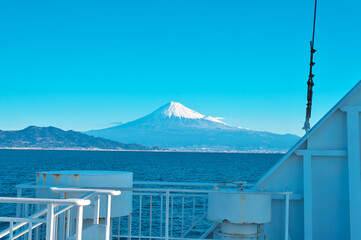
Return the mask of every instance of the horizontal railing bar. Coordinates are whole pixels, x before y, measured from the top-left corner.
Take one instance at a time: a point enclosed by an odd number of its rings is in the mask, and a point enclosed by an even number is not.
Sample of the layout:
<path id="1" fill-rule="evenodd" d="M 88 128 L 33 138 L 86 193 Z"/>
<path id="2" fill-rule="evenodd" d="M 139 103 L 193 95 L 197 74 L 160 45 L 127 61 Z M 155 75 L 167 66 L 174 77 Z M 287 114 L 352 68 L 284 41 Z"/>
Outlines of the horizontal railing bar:
<path id="1" fill-rule="evenodd" d="M 148 188 L 149 189 L 143 188 L 121 188 L 118 190 L 123 191 L 129 191 L 148 192 L 165 192 L 169 191 L 170 192 L 178 192 L 197 193 L 213 193 L 232 194 L 245 194 L 268 195 L 290 195 L 294 193 L 292 192 L 275 192 L 255 191 L 229 191 L 209 190 L 203 190 L 183 189 L 176 189 Z"/>
<path id="2" fill-rule="evenodd" d="M 133 184 L 136 185 L 149 185 L 168 186 L 175 186 L 204 187 L 212 187 L 217 186 L 223 184 L 221 183 L 210 183 L 190 182 L 163 182 L 143 181 L 134 181 Z M 44 188 L 53 187 L 50 185 L 36 185 L 36 182 L 30 182 L 28 183 L 20 184 L 16 185 L 16 188 Z M 246 183 L 242 186 L 246 188 L 252 187 L 256 184 L 252 184 Z M 234 183 L 230 183 L 231 186 L 235 185 L 236 186 Z M 67 186 L 63 185 L 65 186 L 63 187 L 69 187 Z M 56 186 L 59 187 L 59 186 L 60 185 Z"/>
<path id="3" fill-rule="evenodd" d="M 78 199 L 52 199 L 32 198 L 26 198 L 8 197 L 0 197 L 0 203 L 21 203 L 40 204 L 47 204 L 66 205 L 72 205 L 83 206 L 90 205 L 90 200 Z"/>
<path id="4" fill-rule="evenodd" d="M 118 190 L 99 189 L 87 188 L 65 188 L 53 187 L 48 188 L 53 192 L 66 192 L 81 193 L 85 193 L 92 192 L 93 194 L 102 195 L 107 195 L 109 194 L 113 196 L 117 196 L 121 194 L 122 193 Z"/>
<path id="5" fill-rule="evenodd" d="M 134 192 L 133 195 L 138 196 L 140 195 L 145 196 L 166 196 L 166 193 L 150 193 L 138 192 Z M 207 195 L 205 194 L 195 194 L 187 193 L 183 194 L 173 193 L 175 194 L 170 194 L 170 196 L 180 196 L 178 197 L 189 195 L 193 197 L 193 196 L 200 197 L 204 197 Z"/>
<path id="6" fill-rule="evenodd" d="M 291 195 L 294 193 L 292 192 L 276 192 L 254 191 L 247 191 L 247 189 L 244 190 L 246 191 L 233 191 L 211 190 L 205 190 L 187 189 L 183 189 L 161 188 L 109 188 L 103 187 L 101 188 L 92 188 L 92 190 L 111 190 L 128 191 L 149 192 L 165 192 L 169 191 L 170 193 L 172 192 L 203 193 L 217 193 L 238 194 L 240 193 L 245 194 L 250 194 L 269 195 Z M 18 185 L 19 188 L 27 188 L 25 187 L 34 188 L 49 188 L 54 186 L 28 185 Z M 87 189 L 85 188 L 80 188 L 83 189 Z"/>
<path id="7" fill-rule="evenodd" d="M 139 195 L 146 196 L 166 196 L 166 193 L 151 193 L 145 192 L 147 193 L 141 192 L 133 192 L 133 195 L 136 196 L 141 196 Z M 180 196 L 185 196 L 189 195 L 190 196 L 200 197 L 204 197 L 207 195 L 205 194 L 198 194 L 186 193 L 182 194 L 174 193 L 170 193 L 170 196 L 177 196 L 182 197 Z M 291 194 L 290 192 L 290 200 L 301 200 L 303 199 L 303 195 L 301 194 Z M 275 200 L 284 200 L 286 194 L 282 195 L 272 195 L 272 199 Z"/>
<path id="8" fill-rule="evenodd" d="M 44 223 L 47 221 L 43 219 L 26 218 L 9 217 L 0 217 L 0 222 L 25 222 L 29 223 L 28 222 L 40 223 Z"/>
<path id="9" fill-rule="evenodd" d="M 133 184 L 136 185 L 150 185 L 169 186 L 197 186 L 212 187 L 217 186 L 222 184 L 224 183 L 210 183 L 192 182 L 167 182 L 149 181 L 134 181 Z M 251 187 L 255 185 L 255 184 L 246 183 L 241 186 L 245 187 Z M 236 187 L 236 184 L 232 183 L 230 183 L 230 185 L 235 185 Z"/>
<path id="10" fill-rule="evenodd" d="M 208 186 L 213 187 L 222 183 L 209 183 L 191 182 L 166 182 L 148 181 L 134 181 L 133 184 L 136 185 L 157 185 L 168 186 L 172 185 L 173 186 Z"/>
<path id="11" fill-rule="evenodd" d="M 194 186 L 213 187 L 221 184 L 223 183 L 211 183 L 191 182 L 166 182 L 148 181 L 134 181 L 133 184 L 136 185 L 149 185 L 168 186 Z M 16 188 L 28 188 L 32 187 L 33 188 L 37 188 L 48 187 L 45 185 L 36 185 L 36 182 L 28 182 L 30 183 L 25 183 L 16 185 Z M 245 187 L 251 187 L 255 185 L 253 184 L 246 183 L 242 185 Z M 232 183 L 230 183 L 234 185 L 236 184 Z"/>
<path id="12" fill-rule="evenodd" d="M 152 236 L 145 236 L 129 235 L 117 235 L 113 234 L 112 237 L 115 238 L 138 238 L 144 239 L 142 238 L 151 239 L 161 239 L 178 240 L 191 240 L 200 239 L 198 238 L 185 238 L 169 237 Z M 211 239 L 214 240 L 222 240 L 220 239 Z"/>

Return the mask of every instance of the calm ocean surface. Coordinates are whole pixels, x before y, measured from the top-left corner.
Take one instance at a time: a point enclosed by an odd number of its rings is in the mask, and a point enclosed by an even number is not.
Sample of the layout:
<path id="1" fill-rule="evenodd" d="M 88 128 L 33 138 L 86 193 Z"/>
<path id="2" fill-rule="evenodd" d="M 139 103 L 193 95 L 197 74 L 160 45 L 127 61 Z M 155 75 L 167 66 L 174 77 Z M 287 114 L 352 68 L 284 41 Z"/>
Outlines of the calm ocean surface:
<path id="1" fill-rule="evenodd" d="M 235 153 L 192 153 L 170 152 L 122 152 L 100 151 L 71 151 L 39 150 L 0 150 L 0 196 L 16 196 L 16 192 L 15 185 L 21 183 L 35 181 L 36 172 L 40 171 L 55 170 L 115 170 L 130 171 L 134 173 L 134 180 L 163 181 L 206 182 L 224 182 L 234 180 L 245 180 L 249 182 L 254 182 L 262 176 L 283 154 L 257 154 Z M 0 206 L 0 215 L 9 211 Z"/>

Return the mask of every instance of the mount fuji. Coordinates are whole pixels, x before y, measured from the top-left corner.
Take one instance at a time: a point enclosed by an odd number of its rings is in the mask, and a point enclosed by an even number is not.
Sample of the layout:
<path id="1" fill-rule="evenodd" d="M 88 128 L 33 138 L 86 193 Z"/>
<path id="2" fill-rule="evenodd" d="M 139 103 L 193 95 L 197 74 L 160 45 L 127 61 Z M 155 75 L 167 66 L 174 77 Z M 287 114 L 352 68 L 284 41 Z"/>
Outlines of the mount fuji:
<path id="1" fill-rule="evenodd" d="M 288 150 L 299 138 L 298 136 L 289 134 L 282 135 L 268 132 L 254 131 L 239 127 L 231 126 L 223 122 L 218 118 L 204 115 L 192 110 L 177 102 L 170 102 L 146 116 L 130 122 L 113 127 L 99 130 L 93 130 L 85 133 L 91 135 L 106 138 L 127 143 L 136 143 L 148 146 L 158 146 L 167 148 L 173 150 L 198 151 L 233 151 L 256 152 L 282 152 Z"/>

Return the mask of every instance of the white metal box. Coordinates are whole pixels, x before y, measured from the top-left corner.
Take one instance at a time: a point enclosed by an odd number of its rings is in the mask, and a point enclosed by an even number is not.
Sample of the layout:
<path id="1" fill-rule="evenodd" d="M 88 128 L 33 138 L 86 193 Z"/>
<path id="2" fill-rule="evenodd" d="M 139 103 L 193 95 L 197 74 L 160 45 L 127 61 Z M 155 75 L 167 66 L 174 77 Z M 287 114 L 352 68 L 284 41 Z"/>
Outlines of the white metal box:
<path id="1" fill-rule="evenodd" d="M 72 170 L 70 171 L 60 171 L 38 172 L 36 176 L 36 184 L 46 186 L 69 187 L 105 188 L 112 188 L 116 189 L 123 188 L 133 188 L 133 172 L 113 171 L 76 171 Z M 132 192 L 128 191 L 122 191 L 120 196 L 112 196 L 111 218 L 129 215 L 132 211 Z M 41 198 L 64 198 L 64 194 L 60 193 L 53 193 L 46 189 L 41 190 L 37 190 L 36 197 Z M 105 217 L 106 210 L 105 207 L 105 196 L 100 197 L 100 216 L 101 218 Z M 93 205 L 84 208 L 84 218 L 89 219 L 93 218 Z M 66 198 L 76 198 L 84 194 L 73 193 L 67 194 Z M 94 198 L 89 198 L 93 202 Z"/>

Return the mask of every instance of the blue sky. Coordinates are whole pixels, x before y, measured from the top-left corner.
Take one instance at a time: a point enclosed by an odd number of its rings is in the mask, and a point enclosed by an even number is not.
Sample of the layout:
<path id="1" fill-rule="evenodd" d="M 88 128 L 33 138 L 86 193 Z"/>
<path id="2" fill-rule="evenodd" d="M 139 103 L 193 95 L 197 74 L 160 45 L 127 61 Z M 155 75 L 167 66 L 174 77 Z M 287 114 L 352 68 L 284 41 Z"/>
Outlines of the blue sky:
<path id="1" fill-rule="evenodd" d="M 114 122 L 128 122 L 149 113 L 169 101 L 177 101 L 203 114 L 223 118 L 227 123 L 252 129 L 303 135 L 301 128 L 304 122 L 306 98 L 306 86 L 309 58 L 309 43 L 312 27 L 313 1 L 226 0 L 138 1 L 15 1 L 9 0 L 0 2 L 0 77 L 1 83 L 0 106 L 1 111 L 0 130 L 21 129 L 29 125 L 54 126 L 65 129 L 86 130 L 108 127 Z M 361 79 L 361 0 L 319 0 L 316 38 L 314 103 L 311 121 L 312 126 L 354 85 Z"/>

